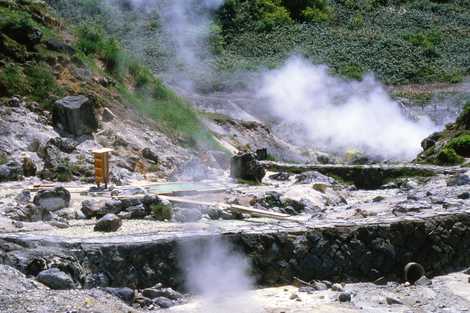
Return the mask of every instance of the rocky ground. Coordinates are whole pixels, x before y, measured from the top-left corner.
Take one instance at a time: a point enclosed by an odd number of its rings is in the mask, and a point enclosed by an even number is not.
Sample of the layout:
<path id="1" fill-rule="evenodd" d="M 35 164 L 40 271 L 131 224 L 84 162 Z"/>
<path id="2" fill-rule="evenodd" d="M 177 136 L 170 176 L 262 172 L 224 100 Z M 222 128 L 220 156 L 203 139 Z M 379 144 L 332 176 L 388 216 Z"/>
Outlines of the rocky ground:
<path id="1" fill-rule="evenodd" d="M 405 260 L 417 260 L 423 263 L 429 276 L 467 265 L 465 249 L 454 236 L 466 238 L 469 203 L 470 172 L 465 168 L 432 168 L 433 175 L 409 176 L 383 178 L 383 184 L 373 189 L 360 189 L 337 176 L 333 177 L 310 170 L 297 174 L 287 171 L 300 166 L 279 165 L 285 172 L 267 172 L 260 185 L 242 185 L 224 175 L 218 179 L 196 183 L 135 183 L 124 186 L 113 186 L 109 191 L 97 190 L 90 185 L 77 183 L 53 184 L 47 187 L 30 187 L 35 183 L 45 183 L 35 178 L 2 184 L 0 207 L 0 226 L 3 263 L 13 265 L 41 282 L 41 275 L 52 275 L 52 280 L 42 281 L 55 288 L 58 279 L 72 291 L 53 292 L 27 280 L 11 268 L 5 267 L 3 275 L 12 275 L 23 288 L 34 288 L 31 294 L 43 300 L 30 312 L 42 312 L 48 303 L 62 303 L 56 307 L 61 308 L 67 303 L 70 312 L 95 312 L 108 305 L 116 305 L 115 312 L 127 312 L 127 306 L 93 288 L 118 287 L 131 287 L 133 298 L 129 304 L 136 309 L 150 310 L 172 306 L 176 312 L 207 312 L 207 305 L 196 297 L 147 297 L 144 293 L 145 288 L 162 281 L 166 286 L 181 286 L 175 279 L 179 270 L 173 246 L 181 238 L 194 239 L 212 235 L 237 236 L 249 256 L 268 253 L 255 269 L 262 285 L 285 283 L 292 279 L 292 270 L 308 281 L 301 290 L 291 287 L 258 290 L 251 295 L 259 312 L 303 312 L 308 308 L 322 311 L 354 312 L 358 311 L 381 312 L 385 306 L 391 312 L 464 312 L 469 296 L 459 291 L 468 278 L 459 274 L 434 278 L 432 285 L 410 287 L 401 283 L 401 270 Z M 278 274 L 272 271 L 282 265 L 290 248 L 301 249 L 304 234 L 317 233 L 327 241 L 314 243 L 311 249 L 323 249 L 327 255 L 336 244 L 342 249 L 319 263 L 325 269 L 308 273 L 309 263 L 300 254 L 295 257 L 300 264 Z M 384 282 L 386 286 L 364 283 L 347 284 L 335 290 L 312 290 L 312 279 L 335 272 L 346 275 L 336 281 L 348 281 L 347 277 L 375 279 L 367 273 L 370 265 L 388 277 Z M 356 227 L 372 231 L 362 244 L 371 246 L 370 259 L 356 259 L 360 262 L 371 262 L 365 272 L 356 272 L 347 254 L 358 250 L 347 245 L 355 240 L 364 241 Z M 232 204 L 278 214 L 280 218 L 252 217 L 248 214 L 227 210 Z M 416 251 L 387 229 L 399 227 L 426 250 Z M 7 292 L 3 301 L 8 312 L 19 312 L 27 302 L 11 303 L 11 294 L 17 292 L 15 287 Z M 267 238 L 276 238 L 277 245 L 285 245 L 286 252 L 275 253 Z M 375 175 L 377 166 L 360 166 L 362 175 Z M 177 196 L 192 203 L 169 203 L 163 195 Z M 337 302 L 342 289 L 351 296 L 351 301 Z M 155 267 L 155 260 L 163 261 L 166 265 L 163 275 L 159 265 Z M 136 267 L 137 277 L 126 274 L 130 266 Z M 106 278 L 100 278 L 100 271 L 105 268 L 111 271 Z M 162 250 L 162 254 L 149 256 L 149 251 Z M 425 231 L 415 234 L 424 220 Z M 335 270 L 329 267 L 330 261 L 340 267 Z M 372 239 L 385 236 L 381 244 Z M 283 243 L 284 234 L 293 238 Z M 442 215 L 442 222 L 431 220 Z M 47 272 L 58 267 L 59 273 Z M 267 168 L 273 168 L 272 163 L 264 163 Z M 128 252 L 120 251 L 122 247 L 129 247 Z M 68 297 L 74 297 L 73 301 L 63 302 Z M 100 256 L 92 256 L 97 248 Z M 387 255 L 393 259 L 392 263 L 387 261 Z M 343 166 L 349 173 L 351 166 Z M 403 257 L 410 252 L 414 257 Z M 424 255 L 433 256 L 427 261 Z"/>

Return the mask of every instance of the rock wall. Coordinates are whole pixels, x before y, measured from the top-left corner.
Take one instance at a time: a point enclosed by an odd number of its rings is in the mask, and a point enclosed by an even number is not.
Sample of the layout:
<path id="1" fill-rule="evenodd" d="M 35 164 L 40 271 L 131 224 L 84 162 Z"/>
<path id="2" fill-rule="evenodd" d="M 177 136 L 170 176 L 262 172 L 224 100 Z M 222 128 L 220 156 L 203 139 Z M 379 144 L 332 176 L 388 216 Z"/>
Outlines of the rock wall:
<path id="1" fill-rule="evenodd" d="M 412 261 L 422 263 L 428 276 L 440 274 L 470 265 L 470 213 L 461 214 L 444 215 L 422 219 L 402 221 L 389 224 L 315 228 L 292 232 L 275 232 L 223 234 L 224 238 L 232 243 L 235 249 L 247 255 L 251 261 L 253 273 L 259 285 L 272 285 L 292 282 L 293 276 L 308 281 L 313 279 L 344 280 L 374 280 L 383 276 L 395 280 L 401 280 L 405 264 Z M 183 278 L 179 260 L 179 248 L 184 240 L 194 247 L 210 243 L 211 235 L 193 235 L 192 237 L 151 240 L 146 239 L 117 243 L 113 239 L 94 244 L 67 244 L 54 240 L 45 241 L 37 238 L 21 239 L 17 237 L 7 236 L 0 240 L 0 262 L 13 266 L 28 274 L 36 275 L 40 270 L 50 267 L 58 267 L 63 271 L 68 273 L 85 288 L 96 286 L 104 286 L 140 288 L 152 286 L 157 282 L 179 288 L 183 287 Z"/>

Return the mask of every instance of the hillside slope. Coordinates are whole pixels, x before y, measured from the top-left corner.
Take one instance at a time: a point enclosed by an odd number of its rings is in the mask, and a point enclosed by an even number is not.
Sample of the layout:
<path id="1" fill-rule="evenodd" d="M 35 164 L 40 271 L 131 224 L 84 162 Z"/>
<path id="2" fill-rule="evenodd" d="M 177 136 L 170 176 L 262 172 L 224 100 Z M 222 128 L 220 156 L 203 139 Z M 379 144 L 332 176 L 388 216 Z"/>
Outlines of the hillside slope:
<path id="1" fill-rule="evenodd" d="M 14 164 L 26 156 L 33 161 L 41 178 L 68 181 L 80 176 L 84 181 L 93 179 L 91 150 L 102 146 L 115 148 L 116 181 L 133 176 L 137 160 L 143 161 L 148 172 L 158 172 L 159 176 L 168 176 L 177 166 L 190 158 L 192 151 L 218 149 L 218 145 L 210 132 L 202 123 L 192 107 L 170 90 L 146 68 L 122 50 L 118 42 L 109 38 L 101 31 L 93 27 L 82 27 L 70 28 L 52 14 L 48 5 L 42 1 L 24 0 L 20 1 L 0 1 L 0 112 L 1 116 L 0 163 L 12 164 L 8 175 L 18 167 Z M 92 108 L 87 119 L 93 121 L 93 132 L 75 133 L 68 128 L 63 129 L 56 119 L 58 100 L 65 102 L 78 99 L 67 96 L 77 96 Z"/>

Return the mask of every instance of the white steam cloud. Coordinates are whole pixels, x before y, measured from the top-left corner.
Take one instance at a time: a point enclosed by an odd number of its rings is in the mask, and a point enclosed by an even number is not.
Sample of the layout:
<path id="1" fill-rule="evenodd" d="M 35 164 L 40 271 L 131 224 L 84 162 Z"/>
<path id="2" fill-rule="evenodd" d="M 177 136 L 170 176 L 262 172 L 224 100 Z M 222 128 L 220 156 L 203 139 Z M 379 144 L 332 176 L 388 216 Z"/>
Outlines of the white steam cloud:
<path id="1" fill-rule="evenodd" d="M 209 63 L 213 60 L 209 47 L 209 39 L 212 22 L 211 16 L 216 9 L 223 5 L 224 0 L 172 0 L 165 1 L 160 11 L 163 29 L 169 38 L 173 46 L 176 56 L 176 64 L 172 74 L 174 83 L 178 83 L 184 87 L 188 88 L 192 87 L 193 80 L 197 77 L 199 79 L 210 76 L 212 71 Z"/>
<path id="2" fill-rule="evenodd" d="M 186 284 L 189 291 L 201 297 L 202 301 L 199 305 L 203 308 L 203 312 L 212 313 L 230 313 L 234 312 L 247 313 L 255 313 L 260 312 L 260 308 L 249 295 L 249 291 L 253 289 L 254 282 L 249 273 L 250 267 L 248 260 L 242 255 L 233 250 L 231 244 L 219 238 L 215 238 L 203 243 L 198 244 L 194 244 L 194 242 L 181 244 L 181 253 L 182 265 L 185 271 Z"/>
<path id="3" fill-rule="evenodd" d="M 411 160 L 421 151 L 420 142 L 437 128 L 429 119 L 412 120 L 407 117 L 398 103 L 392 100 L 382 86 L 371 76 L 367 76 L 360 82 L 345 81 L 330 75 L 326 66 L 315 65 L 300 57 L 291 57 L 284 66 L 279 69 L 266 72 L 263 76 L 259 95 L 276 117 L 283 121 L 283 133 L 294 139 L 299 143 L 311 144 L 326 151 L 342 153 L 350 149 L 356 149 L 370 156 L 377 158 L 395 160 Z"/>

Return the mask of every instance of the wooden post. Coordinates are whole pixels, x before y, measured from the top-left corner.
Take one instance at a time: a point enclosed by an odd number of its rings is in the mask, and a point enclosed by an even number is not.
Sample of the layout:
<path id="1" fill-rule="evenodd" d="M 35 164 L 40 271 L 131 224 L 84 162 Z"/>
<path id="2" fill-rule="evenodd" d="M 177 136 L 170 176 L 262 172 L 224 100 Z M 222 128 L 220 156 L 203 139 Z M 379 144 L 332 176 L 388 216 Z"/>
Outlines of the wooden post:
<path id="1" fill-rule="evenodd" d="M 95 166 L 95 177 L 97 186 L 100 187 L 100 184 L 103 183 L 105 184 L 105 188 L 108 188 L 109 174 L 109 166 L 110 152 L 115 151 L 112 149 L 105 148 L 92 151 L 94 156 Z"/>

